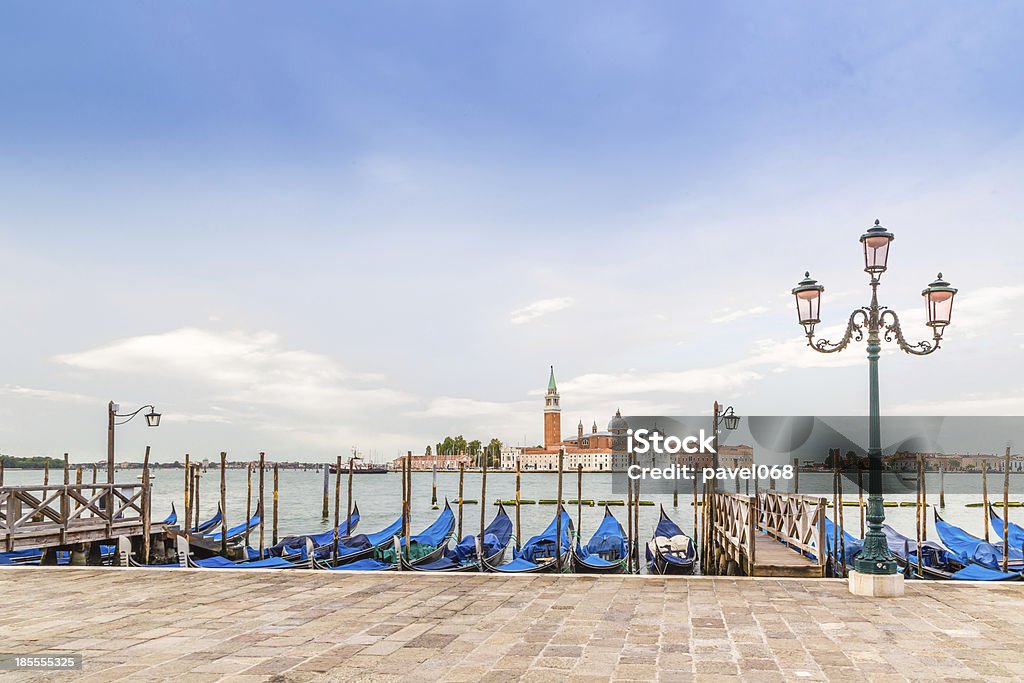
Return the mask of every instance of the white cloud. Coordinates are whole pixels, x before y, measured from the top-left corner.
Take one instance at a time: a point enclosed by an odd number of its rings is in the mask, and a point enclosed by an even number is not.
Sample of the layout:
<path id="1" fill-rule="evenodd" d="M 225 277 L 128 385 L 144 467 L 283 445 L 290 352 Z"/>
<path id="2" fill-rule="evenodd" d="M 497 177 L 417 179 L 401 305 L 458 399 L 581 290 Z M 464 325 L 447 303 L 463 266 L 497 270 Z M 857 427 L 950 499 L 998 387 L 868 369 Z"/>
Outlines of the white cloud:
<path id="1" fill-rule="evenodd" d="M 724 309 L 720 315 L 711 319 L 712 324 L 716 324 L 734 321 L 746 317 L 754 316 L 766 313 L 771 309 L 761 305 L 746 309 L 734 310 Z"/>
<path id="2" fill-rule="evenodd" d="M 966 337 L 976 337 L 1021 311 L 1021 299 L 1024 299 L 1024 286 L 1015 285 L 1013 286 L 983 287 L 972 291 L 962 291 L 955 297 L 951 326 Z"/>
<path id="3" fill-rule="evenodd" d="M 98 399 L 94 397 L 72 392 L 44 389 L 33 388 L 7 384 L 0 387 L 0 393 L 21 397 L 34 398 L 51 401 L 80 403 L 85 404 L 96 403 Z"/>
<path id="4" fill-rule="evenodd" d="M 447 397 L 439 397 L 431 400 L 424 409 L 408 412 L 407 416 L 416 417 L 459 418 L 466 417 L 507 415 L 514 412 L 532 407 L 532 403 L 520 402 L 506 402 L 484 401 L 467 398 Z"/>
<path id="5" fill-rule="evenodd" d="M 510 322 L 513 324 L 524 324 L 545 315 L 565 309 L 573 305 L 576 301 L 571 297 L 560 297 L 558 298 L 544 299 L 536 301 L 514 311 L 510 315 Z"/>

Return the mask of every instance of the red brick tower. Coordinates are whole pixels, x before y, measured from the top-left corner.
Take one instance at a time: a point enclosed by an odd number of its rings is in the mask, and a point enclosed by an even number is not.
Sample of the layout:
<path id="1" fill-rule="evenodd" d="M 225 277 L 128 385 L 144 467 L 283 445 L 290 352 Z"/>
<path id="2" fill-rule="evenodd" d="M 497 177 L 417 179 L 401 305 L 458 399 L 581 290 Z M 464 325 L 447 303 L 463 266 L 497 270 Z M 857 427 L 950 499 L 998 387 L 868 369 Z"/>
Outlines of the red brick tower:
<path id="1" fill-rule="evenodd" d="M 562 440 L 561 434 L 559 397 L 552 366 L 548 386 L 545 397 L 544 420 L 544 449 L 555 449 Z"/>

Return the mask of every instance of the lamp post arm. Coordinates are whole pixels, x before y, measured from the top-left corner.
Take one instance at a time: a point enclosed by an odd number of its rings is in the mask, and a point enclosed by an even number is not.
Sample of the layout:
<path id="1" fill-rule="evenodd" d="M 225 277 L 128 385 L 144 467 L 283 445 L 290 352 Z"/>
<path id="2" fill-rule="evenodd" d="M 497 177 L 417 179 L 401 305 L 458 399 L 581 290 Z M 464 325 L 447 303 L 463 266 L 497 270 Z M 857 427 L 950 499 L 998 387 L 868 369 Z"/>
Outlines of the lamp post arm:
<path id="1" fill-rule="evenodd" d="M 909 354 L 920 356 L 927 355 L 937 350 L 940 345 L 940 335 L 935 335 L 933 341 L 924 340 L 915 344 L 910 344 L 903 335 L 898 316 L 892 309 L 886 309 L 881 312 L 879 319 L 879 324 L 883 328 L 885 341 L 890 342 L 895 341 L 899 348 Z M 886 323 L 887 318 L 892 322 Z"/>
<path id="2" fill-rule="evenodd" d="M 824 339 L 815 340 L 813 334 L 807 334 L 808 346 L 820 353 L 834 353 L 839 352 L 846 348 L 851 341 L 861 341 L 864 337 L 863 328 L 869 324 L 869 315 L 864 309 L 856 309 L 851 313 L 844 335 L 837 344 Z M 862 322 L 856 322 L 859 315 Z"/>
<path id="3" fill-rule="evenodd" d="M 130 421 L 142 411 L 148 408 L 153 411 L 155 411 L 155 406 L 151 405 L 144 405 L 132 413 L 124 414 L 113 414 L 113 418 L 126 418 L 119 422 L 115 422 L 115 425 L 123 425 Z"/>

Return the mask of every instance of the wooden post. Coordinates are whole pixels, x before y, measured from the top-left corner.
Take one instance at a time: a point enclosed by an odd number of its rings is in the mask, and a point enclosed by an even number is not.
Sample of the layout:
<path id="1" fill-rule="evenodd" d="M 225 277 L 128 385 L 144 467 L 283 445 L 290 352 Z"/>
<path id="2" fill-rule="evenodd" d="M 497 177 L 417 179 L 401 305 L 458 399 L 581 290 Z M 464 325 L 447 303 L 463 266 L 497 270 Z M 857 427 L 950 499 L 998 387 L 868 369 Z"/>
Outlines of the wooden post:
<path id="1" fill-rule="evenodd" d="M 272 546 L 276 546 L 278 542 L 278 519 L 279 497 L 279 481 L 278 464 L 276 461 L 273 466 L 273 497 Z"/>
<path id="2" fill-rule="evenodd" d="M 335 562 L 337 561 L 339 540 L 340 512 L 341 473 L 342 458 L 338 455 L 336 461 L 335 493 L 334 508 L 334 514 L 333 545 L 332 555 Z M 325 472 L 328 468 L 325 464 Z"/>
<path id="3" fill-rule="evenodd" d="M 192 476 L 189 453 L 185 453 L 184 476 L 184 490 L 183 494 L 184 502 L 184 530 L 186 539 L 190 539 L 191 535 L 192 508 L 191 503 Z"/>
<path id="4" fill-rule="evenodd" d="M 465 466 L 464 462 L 459 462 L 459 481 L 458 524 L 458 537 L 461 542 L 463 535 L 463 511 L 464 479 L 464 474 Z"/>
<path id="5" fill-rule="evenodd" d="M 521 502 L 521 465 L 520 458 L 517 456 L 516 463 L 515 496 L 516 504 L 515 532 L 516 542 L 516 552 L 518 553 L 521 548 L 521 520 L 520 516 Z"/>
<path id="6" fill-rule="evenodd" d="M 799 458 L 793 458 L 794 476 L 794 493 L 799 495 Z"/>
<path id="7" fill-rule="evenodd" d="M 226 473 L 227 453 L 222 451 L 220 454 L 220 504 L 222 515 L 221 554 L 226 557 L 227 555 L 227 529 L 229 528 L 226 510 Z"/>
<path id="8" fill-rule="evenodd" d="M 151 531 L 151 491 L 149 467 L 150 450 L 150 446 L 146 446 L 144 456 L 142 480 L 143 488 L 142 508 L 143 538 L 142 563 L 148 565 L 150 561 Z M 64 478 L 67 479 L 67 473 Z"/>
<path id="9" fill-rule="evenodd" d="M 198 463 L 192 467 L 194 467 L 193 491 L 194 513 L 194 520 L 195 528 L 197 532 L 200 522 L 200 467 Z"/>
<path id="10" fill-rule="evenodd" d="M 329 516 L 329 466 L 326 462 L 323 466 L 323 489 L 322 512 L 322 516 L 323 520 L 327 520 Z"/>
<path id="11" fill-rule="evenodd" d="M 944 466 L 940 466 L 939 472 L 940 474 L 940 491 L 939 504 L 940 508 L 945 509 L 944 486 Z"/>
<path id="12" fill-rule="evenodd" d="M 437 496 L 437 468 L 436 457 L 435 460 L 432 464 L 432 488 L 431 505 L 434 510 L 438 509 Z"/>
<path id="13" fill-rule="evenodd" d="M 349 459 L 347 495 L 346 533 L 345 534 L 346 538 L 351 537 L 351 519 L 354 507 L 353 494 L 353 483 L 354 465 L 355 457 Z"/>
<path id="14" fill-rule="evenodd" d="M 488 466 L 489 456 L 489 449 L 483 459 L 482 466 L 481 494 L 480 505 L 480 534 L 481 544 L 483 542 L 485 526 L 486 504 L 486 486 Z"/>
<path id="15" fill-rule="evenodd" d="M 264 478 L 265 470 L 265 456 L 264 452 L 259 452 L 259 475 L 258 479 L 259 497 L 259 508 L 261 512 L 259 526 L 259 559 L 264 559 L 265 535 L 265 521 L 266 515 Z"/>
<path id="16" fill-rule="evenodd" d="M 1005 450 L 1004 467 L 1003 500 L 1004 505 L 1002 513 L 1003 521 L 1003 573 L 1008 572 L 1008 554 L 1009 550 L 1008 543 L 1008 520 L 1009 502 L 1008 497 L 1010 466 L 1010 448 L 1008 445 Z"/>
<path id="17" fill-rule="evenodd" d="M 679 496 L 678 487 L 678 476 L 673 477 L 673 507 L 678 509 L 678 500 Z M 673 457 L 673 464 L 678 465 L 678 454 Z M 738 488 L 738 478 L 736 481 Z"/>
<path id="18" fill-rule="evenodd" d="M 0 487 L 3 487 L 4 483 L 4 458 L 0 455 Z"/>
<path id="19" fill-rule="evenodd" d="M 577 464 L 577 516 L 576 535 L 578 539 L 582 533 L 582 484 L 583 466 L 581 462 Z"/>
<path id="20" fill-rule="evenodd" d="M 63 472 L 64 476 L 64 485 L 68 486 L 70 482 L 69 479 L 70 474 L 69 461 L 69 455 L 66 451 L 64 454 Z"/>
<path id="21" fill-rule="evenodd" d="M 838 459 L 839 449 L 830 449 L 830 453 L 832 457 L 833 487 L 833 508 L 836 515 L 833 526 L 833 551 L 834 555 L 833 574 L 839 576 L 839 561 L 838 557 L 839 545 L 838 512 L 840 505 L 838 498 L 838 480 L 839 476 L 838 467 Z"/>
<path id="22" fill-rule="evenodd" d="M 48 486 L 49 478 L 49 465 L 48 463 L 49 459 L 47 455 L 47 459 L 44 462 L 44 476 L 43 483 L 44 487 Z M 45 499 L 45 492 L 43 495 Z"/>
<path id="23" fill-rule="evenodd" d="M 921 507 L 926 511 L 927 509 L 927 484 L 926 480 L 927 472 L 927 462 L 923 454 L 921 457 L 921 468 L 922 472 L 919 478 L 921 484 L 922 500 Z M 927 516 L 925 511 L 922 515 L 922 540 L 927 542 Z"/>
<path id="24" fill-rule="evenodd" d="M 97 465 L 94 463 L 92 466 L 92 484 L 97 484 L 98 469 Z"/>
<path id="25" fill-rule="evenodd" d="M 249 521 L 252 516 L 252 462 L 246 464 L 247 478 L 246 516 L 245 519 L 246 528 L 245 532 L 244 543 L 247 548 L 250 544 L 250 526 Z"/>
<path id="26" fill-rule="evenodd" d="M 863 469 L 858 459 L 857 468 L 858 466 L 858 496 L 859 510 L 860 532 L 860 538 L 864 540 L 865 534 L 865 508 L 863 482 Z"/>
<path id="27" fill-rule="evenodd" d="M 561 515 L 563 490 L 562 486 L 563 480 L 562 474 L 564 459 L 564 445 L 559 450 L 557 463 L 558 467 L 557 480 L 556 532 L 556 571 L 561 573 L 562 569 L 562 548 L 561 550 L 562 519 Z"/>
<path id="28" fill-rule="evenodd" d="M 76 486 L 80 486 L 82 483 L 83 471 L 81 466 L 76 466 Z M 0 476 L 0 486 L 2 486 L 2 476 Z"/>
<path id="29" fill-rule="evenodd" d="M 698 521 L 698 482 L 696 474 L 696 468 L 695 465 L 691 473 L 692 479 L 692 509 L 694 530 L 693 533 L 694 542 L 701 543 L 700 531 Z M 698 549 L 701 559 L 705 550 L 703 546 Z"/>
<path id="30" fill-rule="evenodd" d="M 411 560 L 410 550 L 411 542 L 411 525 L 412 521 L 411 517 L 412 499 L 412 455 L 411 451 L 407 451 L 406 462 L 406 476 L 407 480 L 406 487 L 407 494 L 406 505 L 405 551 L 406 560 Z"/>
<path id="31" fill-rule="evenodd" d="M 843 482 L 842 484 L 843 472 L 841 468 L 837 480 L 839 505 L 837 515 L 839 530 L 839 535 L 840 565 L 843 577 L 847 576 L 844 518 L 843 491 Z"/>
<path id="32" fill-rule="evenodd" d="M 916 524 L 917 528 L 916 541 L 916 548 L 918 572 L 918 576 L 922 576 L 922 558 L 921 556 L 922 530 L 926 521 L 926 512 L 923 506 L 922 484 L 923 474 L 923 463 L 921 455 L 919 454 L 916 462 L 918 478 L 916 511 Z"/>
<path id="33" fill-rule="evenodd" d="M 989 504 L 987 488 L 987 460 L 982 459 L 982 482 L 983 504 L 983 516 L 984 540 L 989 543 Z"/>

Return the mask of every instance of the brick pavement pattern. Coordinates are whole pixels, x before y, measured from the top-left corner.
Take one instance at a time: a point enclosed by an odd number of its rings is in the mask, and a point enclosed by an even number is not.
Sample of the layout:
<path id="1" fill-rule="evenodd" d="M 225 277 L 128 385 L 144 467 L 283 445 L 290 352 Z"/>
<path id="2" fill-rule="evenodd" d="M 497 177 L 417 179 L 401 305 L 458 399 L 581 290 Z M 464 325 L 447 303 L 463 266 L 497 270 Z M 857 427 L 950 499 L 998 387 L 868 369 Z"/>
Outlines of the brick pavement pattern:
<path id="1" fill-rule="evenodd" d="M 85 670 L 78 672 L 0 672 L 1 680 L 163 681 L 484 681 L 496 683 L 519 681 L 857 681 L 1024 681 L 1024 585 L 908 582 L 905 598 L 883 600 L 852 597 L 842 580 L 652 577 L 448 575 L 251 570 L 171 570 L 62 568 L 0 568 L 0 653 L 84 652 Z"/>

